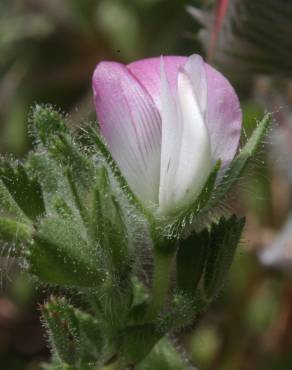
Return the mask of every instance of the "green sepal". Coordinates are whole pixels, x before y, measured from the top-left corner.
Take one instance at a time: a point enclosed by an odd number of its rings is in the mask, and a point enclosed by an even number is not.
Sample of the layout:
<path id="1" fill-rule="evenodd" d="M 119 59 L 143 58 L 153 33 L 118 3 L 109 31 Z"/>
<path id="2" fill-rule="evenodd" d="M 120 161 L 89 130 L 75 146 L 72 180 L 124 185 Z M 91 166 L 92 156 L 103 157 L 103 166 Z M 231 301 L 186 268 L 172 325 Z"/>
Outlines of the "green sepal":
<path id="1" fill-rule="evenodd" d="M 218 294 L 225 280 L 235 255 L 236 249 L 239 243 L 245 222 L 245 218 L 239 218 L 234 215 L 232 215 L 229 219 L 221 218 L 218 224 L 212 224 L 211 231 L 209 253 L 204 278 L 204 293 L 206 298 L 210 299 Z"/>
<path id="2" fill-rule="evenodd" d="M 89 314 L 83 312 L 75 308 L 64 299 L 57 299 L 52 297 L 49 302 L 42 306 L 42 314 L 44 321 L 49 333 L 49 337 L 54 354 L 60 361 L 55 361 L 63 364 L 64 368 L 80 370 L 93 369 L 99 358 L 103 349 L 103 339 L 98 320 L 93 317 Z"/>
<path id="3" fill-rule="evenodd" d="M 217 186 L 211 198 L 206 207 L 208 211 L 209 210 L 218 205 L 228 194 L 237 181 L 241 178 L 242 173 L 253 159 L 262 144 L 263 139 L 266 135 L 272 121 L 270 113 L 267 113 L 255 129 L 245 145 L 240 151 L 239 153 L 231 163 L 229 167 L 223 176 L 220 182 Z"/>
<path id="4" fill-rule="evenodd" d="M 192 297 L 194 296 L 199 282 L 201 278 L 205 266 L 209 248 L 210 240 L 210 234 L 205 228 L 202 232 L 198 233 L 192 233 L 191 236 L 186 239 L 181 241 L 177 254 L 176 261 L 177 280 L 177 284 L 178 290 Z"/>
<path id="5" fill-rule="evenodd" d="M 100 253 L 98 244 L 92 245 L 87 242 L 85 237 L 72 220 L 55 217 L 49 217 L 42 220 L 38 226 L 35 233 L 33 242 L 26 254 L 29 265 L 30 272 L 36 275 L 41 281 L 66 286 L 95 287 L 101 283 L 105 273 L 103 263 L 102 254 Z"/>

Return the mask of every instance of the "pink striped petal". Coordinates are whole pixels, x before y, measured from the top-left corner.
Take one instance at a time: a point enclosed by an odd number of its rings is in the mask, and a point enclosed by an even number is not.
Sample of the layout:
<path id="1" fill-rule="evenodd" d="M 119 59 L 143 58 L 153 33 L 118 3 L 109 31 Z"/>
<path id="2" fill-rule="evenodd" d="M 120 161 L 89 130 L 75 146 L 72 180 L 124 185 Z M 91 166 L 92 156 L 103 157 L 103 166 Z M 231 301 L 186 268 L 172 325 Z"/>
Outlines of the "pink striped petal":
<path id="1" fill-rule="evenodd" d="M 238 148 L 241 131 L 242 117 L 239 100 L 232 86 L 224 76 L 209 65 L 205 63 L 208 90 L 207 107 L 206 120 L 211 138 L 213 157 L 216 159 L 221 158 L 223 165 L 227 165 L 234 157 Z"/>
<path id="2" fill-rule="evenodd" d="M 129 70 L 131 71 L 145 88 L 152 97 L 159 110 L 161 109 L 161 61 L 160 57 L 155 57 L 134 62 L 128 65 Z M 174 95 L 177 89 L 177 82 L 178 72 L 179 68 L 185 64 L 187 60 L 187 57 L 175 56 L 164 56 L 163 59 L 164 69 L 171 93 Z"/>
<path id="3" fill-rule="evenodd" d="M 96 68 L 93 77 L 93 83 L 94 97 L 97 114 L 100 124 L 102 133 L 114 158 L 117 162 L 123 174 L 134 192 L 149 206 L 158 203 L 158 195 L 160 172 L 161 121 L 160 115 L 151 97 L 144 88 L 124 65 L 113 62 L 101 62 Z"/>
<path id="4" fill-rule="evenodd" d="M 211 139 L 211 143 L 214 160 L 221 159 L 224 165 L 228 164 L 233 158 L 238 147 L 241 129 L 242 117 L 238 98 L 234 90 L 228 81 L 222 74 L 206 63 L 204 63 L 205 72 L 207 81 L 207 103 L 205 115 L 206 123 Z M 194 55 L 188 58 L 172 56 L 164 57 L 165 71 L 171 93 L 175 95 L 177 88 L 178 72 L 181 67 L 184 67 L 192 82 L 194 90 L 202 109 L 202 101 L 204 101 L 204 80 L 200 72 L 200 67 L 202 60 L 198 55 Z M 160 58 L 150 58 L 131 63 L 128 67 L 149 93 L 152 97 L 159 110 L 161 110 L 160 75 Z"/>

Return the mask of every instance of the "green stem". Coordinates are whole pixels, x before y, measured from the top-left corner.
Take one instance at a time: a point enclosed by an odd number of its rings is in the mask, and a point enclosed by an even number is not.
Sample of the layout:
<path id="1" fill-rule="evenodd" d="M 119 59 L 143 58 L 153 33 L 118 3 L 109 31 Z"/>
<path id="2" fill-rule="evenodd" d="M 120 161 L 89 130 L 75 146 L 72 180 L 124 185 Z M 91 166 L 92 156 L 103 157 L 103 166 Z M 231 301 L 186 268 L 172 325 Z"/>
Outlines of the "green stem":
<path id="1" fill-rule="evenodd" d="M 175 250 L 164 252 L 158 250 L 154 250 L 154 269 L 152 287 L 152 298 L 145 315 L 145 320 L 150 321 L 156 318 L 163 306 L 166 300 L 170 284 L 174 258 L 175 254 Z"/>

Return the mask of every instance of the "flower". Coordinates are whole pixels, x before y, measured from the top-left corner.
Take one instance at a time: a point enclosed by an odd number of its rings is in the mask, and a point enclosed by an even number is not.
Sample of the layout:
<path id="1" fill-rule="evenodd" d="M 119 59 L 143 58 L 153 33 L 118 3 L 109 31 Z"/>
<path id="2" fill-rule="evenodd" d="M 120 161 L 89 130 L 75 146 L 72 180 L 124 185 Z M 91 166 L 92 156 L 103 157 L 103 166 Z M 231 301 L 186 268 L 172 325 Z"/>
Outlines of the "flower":
<path id="1" fill-rule="evenodd" d="M 158 215 L 168 215 L 180 210 L 197 198 L 214 165 L 219 158 L 225 168 L 235 155 L 239 142 L 242 117 L 239 102 L 236 94 L 227 79 L 212 67 L 204 62 L 198 54 L 189 57 L 169 56 L 141 60 L 125 65 L 115 62 L 102 62 L 97 65 L 93 77 L 94 100 L 102 134 L 114 158 L 130 186 L 146 207 L 153 208 Z"/>

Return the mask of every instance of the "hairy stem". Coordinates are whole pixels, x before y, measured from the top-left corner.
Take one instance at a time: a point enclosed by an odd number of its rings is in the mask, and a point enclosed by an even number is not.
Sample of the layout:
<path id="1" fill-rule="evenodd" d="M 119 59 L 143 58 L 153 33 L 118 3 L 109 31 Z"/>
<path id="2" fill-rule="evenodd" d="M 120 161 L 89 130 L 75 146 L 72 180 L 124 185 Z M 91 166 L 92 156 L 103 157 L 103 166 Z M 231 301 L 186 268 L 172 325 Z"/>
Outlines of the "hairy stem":
<path id="1" fill-rule="evenodd" d="M 153 320 L 159 313 L 165 303 L 167 296 L 171 279 L 171 275 L 174 261 L 175 251 L 167 252 L 162 252 L 158 250 L 154 250 L 154 269 L 152 287 L 152 299 L 145 316 L 145 320 L 149 321 Z"/>

